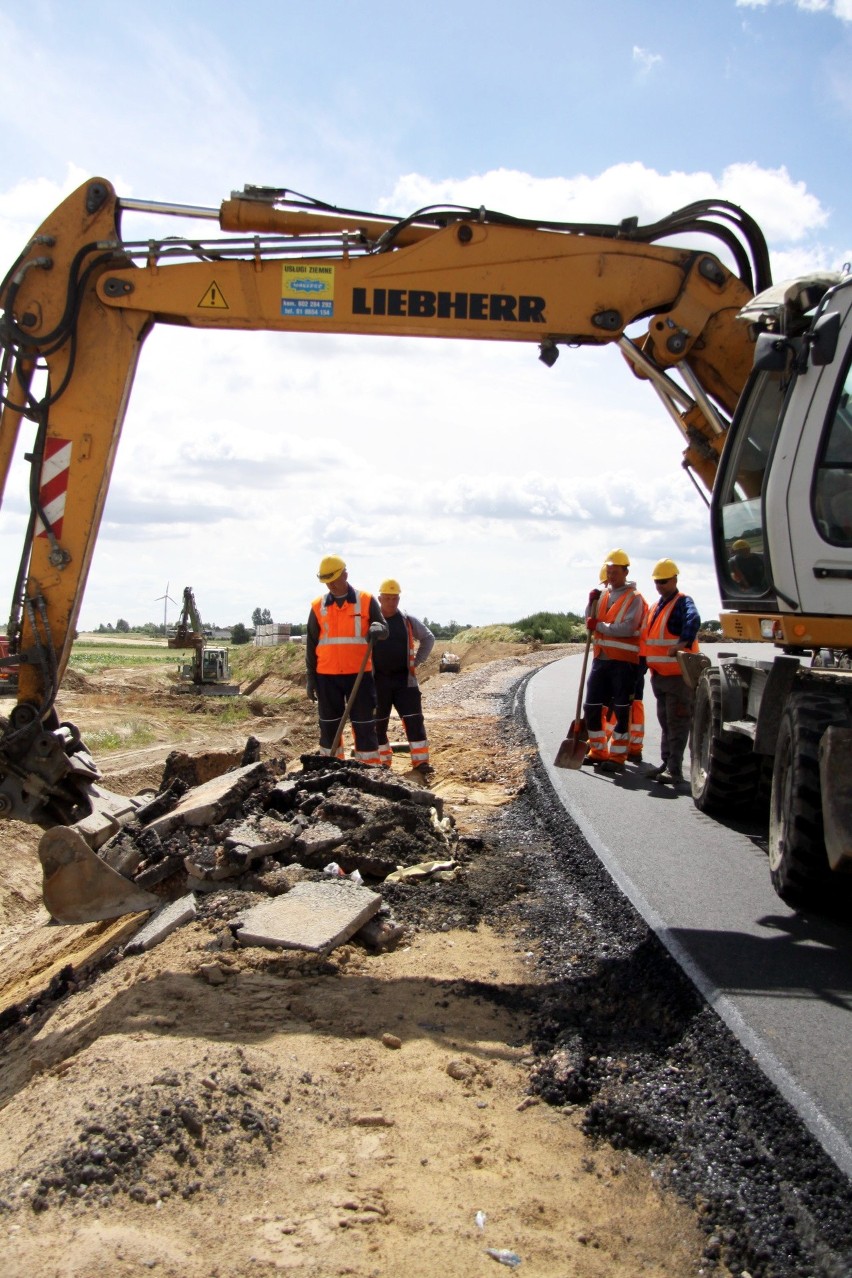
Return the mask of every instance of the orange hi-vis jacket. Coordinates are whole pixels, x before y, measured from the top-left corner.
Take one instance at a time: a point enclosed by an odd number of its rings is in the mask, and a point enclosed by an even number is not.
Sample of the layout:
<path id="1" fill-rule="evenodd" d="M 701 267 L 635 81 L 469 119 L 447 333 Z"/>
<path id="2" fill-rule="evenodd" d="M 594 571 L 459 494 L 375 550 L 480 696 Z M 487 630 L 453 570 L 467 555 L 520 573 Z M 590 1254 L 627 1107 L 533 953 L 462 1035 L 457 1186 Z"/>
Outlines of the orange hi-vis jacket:
<path id="1" fill-rule="evenodd" d="M 634 635 L 624 636 L 617 638 L 602 634 L 597 628 L 594 632 L 594 656 L 614 660 L 628 662 L 639 665 L 641 623 Z M 615 600 L 612 599 L 611 591 L 606 587 L 599 598 L 596 615 L 597 621 L 612 624 L 622 621 L 638 596 L 636 588 L 629 588 Z"/>
<path id="2" fill-rule="evenodd" d="M 668 620 L 678 599 L 682 597 L 678 591 L 652 619 L 647 621 L 642 639 L 642 646 L 647 658 L 647 664 L 652 671 L 665 676 L 680 676 L 681 672 L 677 658 L 668 654 L 668 648 L 680 642 L 680 636 L 672 633 L 668 628 Z M 699 648 L 697 641 L 693 640 L 683 651 L 698 652 Z"/>
<path id="3" fill-rule="evenodd" d="M 313 601 L 312 608 L 319 625 L 319 637 L 316 650 L 317 663 L 316 668 L 318 675 L 358 674 L 368 641 L 371 594 L 356 591 L 356 601 L 346 600 L 341 606 L 334 602 L 327 604 L 328 595 L 324 595 Z M 365 669 L 372 670 L 372 661 L 368 659 Z"/>

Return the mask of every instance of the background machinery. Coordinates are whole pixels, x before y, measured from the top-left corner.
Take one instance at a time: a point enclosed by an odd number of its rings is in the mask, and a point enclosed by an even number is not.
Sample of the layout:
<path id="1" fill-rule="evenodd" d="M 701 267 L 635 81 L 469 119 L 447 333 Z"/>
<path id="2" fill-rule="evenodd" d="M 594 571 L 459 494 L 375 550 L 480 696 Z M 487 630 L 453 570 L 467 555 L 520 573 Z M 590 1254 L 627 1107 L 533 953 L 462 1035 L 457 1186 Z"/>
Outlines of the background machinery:
<path id="1" fill-rule="evenodd" d="M 228 648 L 220 646 L 208 646 L 205 642 L 205 634 L 192 589 L 186 586 L 183 593 L 182 609 L 174 634 L 168 637 L 168 647 L 174 649 L 193 649 L 192 661 L 180 666 L 180 678 L 203 695 L 238 695 L 239 689 L 237 685 L 229 683 L 230 669 Z"/>
<path id="2" fill-rule="evenodd" d="M 617 344 L 635 373 L 650 384 L 684 438 L 684 467 L 711 492 L 710 529 L 728 638 L 770 640 L 779 652 L 772 663 L 726 659 L 697 673 L 692 788 L 699 808 L 725 813 L 770 794 L 770 869 L 776 889 L 791 903 L 821 902 L 852 882 L 852 796 L 852 698 L 849 672 L 810 666 L 815 650 L 852 650 L 852 372 L 852 276 L 826 275 L 773 287 L 764 237 L 749 215 L 725 201 L 698 202 L 646 227 L 629 218 L 613 226 L 520 219 L 482 208 L 434 207 L 400 219 L 343 209 L 271 188 L 248 187 L 213 209 L 119 199 L 109 182 L 96 177 L 65 199 L 24 248 L 1 285 L 0 484 L 4 485 L 22 421 L 32 424 L 30 514 L 7 628 L 11 651 L 20 661 L 18 697 L 0 741 L 1 814 L 45 826 L 41 852 L 48 909 L 61 876 L 67 898 L 78 885 L 76 917 L 108 917 L 126 910 L 131 884 L 104 883 L 92 828 L 103 797 L 94 763 L 72 725 L 59 724 L 53 705 L 70 650 L 137 358 L 152 325 L 528 342 L 551 368 L 562 346 Z M 127 241 L 120 236 L 121 209 L 218 223 L 217 235 Z M 48 481 L 60 464 L 68 474 L 63 519 L 48 511 Z M 713 236 L 733 270 L 705 248 Z M 213 290 L 228 306 L 204 304 Z"/>

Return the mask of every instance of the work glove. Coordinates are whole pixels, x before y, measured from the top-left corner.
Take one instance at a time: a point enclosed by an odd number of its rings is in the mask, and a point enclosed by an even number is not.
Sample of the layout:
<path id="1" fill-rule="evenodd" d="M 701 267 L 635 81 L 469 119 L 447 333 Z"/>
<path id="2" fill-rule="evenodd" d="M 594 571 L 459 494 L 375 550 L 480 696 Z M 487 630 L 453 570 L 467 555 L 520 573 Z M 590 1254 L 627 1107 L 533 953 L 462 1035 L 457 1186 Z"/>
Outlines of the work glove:
<path id="1" fill-rule="evenodd" d="M 316 677 L 314 673 L 310 672 L 307 675 L 306 692 L 308 699 L 315 702 L 317 698 Z"/>
<path id="2" fill-rule="evenodd" d="M 598 624 L 597 619 L 593 617 L 586 618 L 586 627 L 590 632 L 594 632 L 596 629 Z"/>
<path id="3" fill-rule="evenodd" d="M 370 624 L 368 633 L 370 638 L 375 642 L 377 640 L 384 639 L 386 635 L 385 627 L 381 623 L 375 622 Z"/>
<path id="4" fill-rule="evenodd" d="M 590 606 L 594 605 L 601 596 L 602 591 L 596 588 L 589 592 L 588 602 Z"/>

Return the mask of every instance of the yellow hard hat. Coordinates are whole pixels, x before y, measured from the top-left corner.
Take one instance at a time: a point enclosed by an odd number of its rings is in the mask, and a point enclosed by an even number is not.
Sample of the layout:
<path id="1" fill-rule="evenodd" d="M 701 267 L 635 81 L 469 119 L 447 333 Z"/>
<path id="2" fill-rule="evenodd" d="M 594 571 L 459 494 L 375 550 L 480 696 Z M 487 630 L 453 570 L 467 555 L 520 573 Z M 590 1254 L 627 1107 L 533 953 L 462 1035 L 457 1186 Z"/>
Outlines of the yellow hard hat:
<path id="1" fill-rule="evenodd" d="M 604 564 L 600 570 L 599 579 L 600 583 L 604 583 L 607 581 L 606 564 Z"/>
<path id="2" fill-rule="evenodd" d="M 750 543 L 745 539 L 739 538 L 732 543 L 732 550 L 737 551 L 750 550 L 751 548 Z"/>
<path id="3" fill-rule="evenodd" d="M 327 555 L 321 561 L 317 575 L 318 579 L 324 583 L 329 583 L 337 579 L 346 569 L 346 565 L 344 561 L 341 557 L 334 555 Z"/>
<path id="4" fill-rule="evenodd" d="M 398 582 L 394 579 L 388 578 L 381 583 L 379 590 L 379 595 L 401 595 L 401 588 Z"/>
<path id="5" fill-rule="evenodd" d="M 605 565 L 613 565 L 626 567 L 630 567 L 630 560 L 624 549 L 616 548 L 610 552 L 605 561 Z"/>
<path id="6" fill-rule="evenodd" d="M 658 561 L 655 565 L 652 572 L 652 576 L 654 580 L 664 580 L 678 576 L 679 571 L 677 564 L 671 559 L 665 558 Z"/>

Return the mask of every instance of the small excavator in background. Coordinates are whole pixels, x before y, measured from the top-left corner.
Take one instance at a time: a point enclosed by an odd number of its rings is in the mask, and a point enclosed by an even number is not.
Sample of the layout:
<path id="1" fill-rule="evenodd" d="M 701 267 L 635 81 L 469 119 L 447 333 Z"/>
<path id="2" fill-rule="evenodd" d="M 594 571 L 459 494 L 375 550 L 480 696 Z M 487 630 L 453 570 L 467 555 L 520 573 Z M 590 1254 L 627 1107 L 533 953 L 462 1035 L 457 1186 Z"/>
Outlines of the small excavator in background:
<path id="1" fill-rule="evenodd" d="M 229 682 L 230 670 L 228 650 L 224 647 L 206 646 L 204 629 L 191 587 L 185 587 L 183 594 L 183 606 L 174 635 L 168 637 L 168 648 L 173 649 L 193 649 L 193 661 L 180 665 L 179 676 L 187 689 L 204 695 L 235 696 L 239 694 L 239 686 Z"/>

